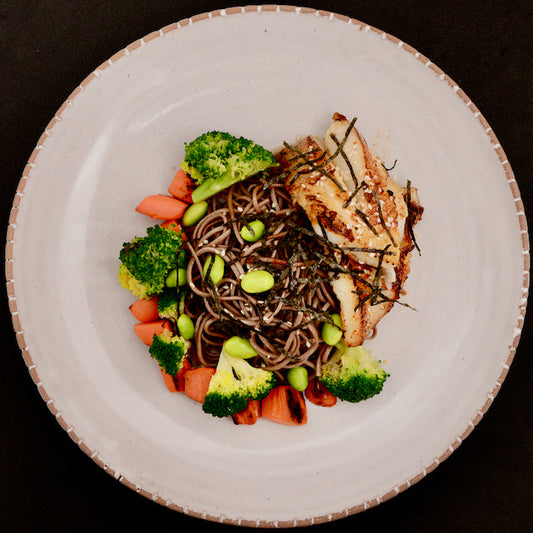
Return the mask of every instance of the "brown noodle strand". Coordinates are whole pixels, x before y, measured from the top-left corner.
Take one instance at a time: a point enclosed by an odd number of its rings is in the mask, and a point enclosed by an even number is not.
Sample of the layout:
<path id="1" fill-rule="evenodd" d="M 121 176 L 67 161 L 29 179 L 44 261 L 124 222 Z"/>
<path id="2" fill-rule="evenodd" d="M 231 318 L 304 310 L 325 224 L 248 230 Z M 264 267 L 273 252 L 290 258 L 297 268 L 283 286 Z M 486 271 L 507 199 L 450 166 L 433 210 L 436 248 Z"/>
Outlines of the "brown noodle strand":
<path id="1" fill-rule="evenodd" d="M 264 177 L 254 177 L 233 186 L 208 200 L 209 204 L 208 214 L 193 228 L 187 228 L 186 249 L 189 255 L 186 271 L 191 292 L 187 298 L 185 310 L 196 323 L 194 345 L 199 363 L 206 366 L 216 366 L 224 340 L 233 335 L 248 337 L 258 354 L 253 364 L 273 371 L 281 375 L 285 370 L 302 364 L 309 369 L 311 377 L 320 373 L 321 365 L 331 356 L 332 348 L 321 341 L 319 327 L 333 313 L 337 312 L 338 305 L 329 284 L 331 274 L 322 260 L 316 259 L 318 253 L 327 254 L 323 243 L 314 238 L 305 214 L 293 203 L 282 183 L 269 183 Z M 258 268 L 270 271 L 277 282 L 269 294 L 249 295 L 240 288 L 240 279 L 244 273 Z M 203 266 L 210 254 L 219 254 L 225 261 L 224 279 L 215 286 L 203 279 Z M 265 224 L 265 235 L 255 243 L 244 242 L 240 234 L 241 228 L 256 218 Z M 306 227 L 307 233 L 297 230 Z"/>

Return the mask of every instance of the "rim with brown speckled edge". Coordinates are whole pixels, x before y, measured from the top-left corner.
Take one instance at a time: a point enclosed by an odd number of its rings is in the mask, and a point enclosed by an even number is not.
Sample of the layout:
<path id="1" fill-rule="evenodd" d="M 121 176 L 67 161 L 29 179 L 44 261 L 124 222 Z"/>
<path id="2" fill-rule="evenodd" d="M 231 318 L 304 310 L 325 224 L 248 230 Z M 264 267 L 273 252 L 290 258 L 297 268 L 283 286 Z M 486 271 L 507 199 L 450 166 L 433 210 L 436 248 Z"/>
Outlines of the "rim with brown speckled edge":
<path id="1" fill-rule="evenodd" d="M 141 495 L 169 508 L 197 518 L 240 526 L 270 528 L 309 526 L 339 519 L 358 513 L 375 506 L 395 496 L 423 478 L 453 453 L 479 422 L 492 403 L 506 376 L 515 354 L 524 322 L 529 285 L 529 272 L 530 264 L 527 222 L 519 189 L 509 162 L 491 127 L 473 103 L 454 81 L 426 57 L 399 39 L 364 23 L 346 16 L 326 11 L 303 7 L 280 5 L 252 5 L 243 7 L 233 7 L 200 14 L 167 26 L 136 41 L 114 55 L 91 73 L 70 95 L 46 127 L 26 165 L 16 191 L 10 214 L 6 240 L 5 269 L 8 300 L 17 341 L 30 374 L 46 404 L 60 425 L 84 452 L 109 474 L 123 484 Z M 523 257 L 523 273 L 522 298 L 519 306 L 513 341 L 499 377 L 481 409 L 475 415 L 461 435 L 448 445 L 445 451 L 417 474 L 383 495 L 336 513 L 290 521 L 273 521 L 232 519 L 198 512 L 165 500 L 158 495 L 149 492 L 130 481 L 100 459 L 96 450 L 90 449 L 64 418 L 61 412 L 47 393 L 45 385 L 40 379 L 37 370 L 25 341 L 17 305 L 13 267 L 14 260 L 13 251 L 16 233 L 16 223 L 19 206 L 24 194 L 24 188 L 52 129 L 65 110 L 72 105 L 76 96 L 109 66 L 141 46 L 168 33 L 200 21 L 220 16 L 227 16 L 247 12 L 288 12 L 340 20 L 352 25 L 357 31 L 374 32 L 411 54 L 426 67 L 433 71 L 440 80 L 448 84 L 481 124 L 502 166 L 515 203 L 522 241 Z"/>

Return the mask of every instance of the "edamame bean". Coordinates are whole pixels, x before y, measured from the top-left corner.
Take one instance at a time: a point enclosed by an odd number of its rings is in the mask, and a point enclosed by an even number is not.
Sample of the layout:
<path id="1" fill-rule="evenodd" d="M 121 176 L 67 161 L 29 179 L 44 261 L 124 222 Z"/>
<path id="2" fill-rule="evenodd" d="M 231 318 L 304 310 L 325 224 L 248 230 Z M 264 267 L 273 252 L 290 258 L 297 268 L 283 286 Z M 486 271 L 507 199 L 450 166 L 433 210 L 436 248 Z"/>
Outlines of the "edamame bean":
<path id="1" fill-rule="evenodd" d="M 252 243 L 256 242 L 261 239 L 264 233 L 265 227 L 264 223 L 260 220 L 254 220 L 249 223 L 241 228 L 240 233 L 242 238 L 246 241 Z"/>
<path id="2" fill-rule="evenodd" d="M 331 317 L 334 323 L 332 324 L 327 322 L 323 324 L 321 332 L 322 340 L 328 345 L 332 346 L 338 343 L 342 338 L 343 333 L 341 327 L 342 327 L 342 323 L 340 315 L 336 314 L 332 314 Z"/>
<path id="3" fill-rule="evenodd" d="M 203 272 L 204 279 L 209 275 L 211 282 L 216 285 L 223 279 L 224 273 L 225 263 L 224 259 L 220 256 L 216 254 L 211 254 L 207 259 L 204 265 Z"/>
<path id="4" fill-rule="evenodd" d="M 273 275 L 269 272 L 265 270 L 253 270 L 243 275 L 240 281 L 241 288 L 248 293 L 254 294 L 264 292 L 270 290 L 274 285 L 275 281 Z"/>
<path id="5" fill-rule="evenodd" d="M 182 224 L 185 226 L 192 226 L 196 224 L 207 214 L 208 208 L 208 204 L 205 200 L 197 203 L 192 204 L 188 207 L 183 215 L 182 220 Z"/>
<path id="6" fill-rule="evenodd" d="M 177 282 L 179 287 L 183 286 L 187 284 L 187 270 L 184 268 L 178 268 L 177 271 Z"/>
<path id="7" fill-rule="evenodd" d="M 308 372 L 306 368 L 302 366 L 290 368 L 287 374 L 287 381 L 295 390 L 299 391 L 303 391 L 307 388 L 308 384 Z"/>
<path id="8" fill-rule="evenodd" d="M 238 336 L 234 336 L 224 341 L 224 351 L 230 356 L 238 358 L 247 359 L 256 356 L 257 352 L 248 339 L 243 338 Z"/>
<path id="9" fill-rule="evenodd" d="M 177 286 L 178 278 L 178 273 L 177 269 L 172 269 L 167 276 L 165 281 L 165 285 L 170 288 L 175 287 Z"/>
<path id="10" fill-rule="evenodd" d="M 181 314 L 178 318 L 177 322 L 177 326 L 180 334 L 184 339 L 189 340 L 194 337 L 195 328 L 194 324 L 192 320 L 189 316 L 185 314 Z"/>
<path id="11" fill-rule="evenodd" d="M 336 313 L 330 314 L 333 321 L 336 326 L 342 329 L 342 320 L 340 315 Z"/>

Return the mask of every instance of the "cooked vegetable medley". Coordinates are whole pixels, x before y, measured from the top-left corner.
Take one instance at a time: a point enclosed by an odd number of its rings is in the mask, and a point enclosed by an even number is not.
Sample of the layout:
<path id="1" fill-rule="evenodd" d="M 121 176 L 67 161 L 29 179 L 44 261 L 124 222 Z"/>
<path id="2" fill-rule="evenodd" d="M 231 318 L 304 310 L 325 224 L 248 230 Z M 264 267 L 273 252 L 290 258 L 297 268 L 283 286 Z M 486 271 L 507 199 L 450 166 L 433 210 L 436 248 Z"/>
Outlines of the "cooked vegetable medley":
<path id="1" fill-rule="evenodd" d="M 362 344 L 375 330 L 376 323 L 400 300 L 401 288 L 408 274 L 411 250 L 418 249 L 413 230 L 423 210 L 410 183 L 403 189 L 390 179 L 385 168 L 370 152 L 352 123 L 335 113 L 335 130 L 323 144 L 315 140 L 288 145 L 277 156 L 252 141 L 213 130 L 185 144 L 185 158 L 165 194 L 154 194 L 142 200 L 135 210 L 160 222 L 148 228 L 145 235 L 125 243 L 120 251 L 119 282 L 137 298 L 129 308 L 137 322 L 133 329 L 159 366 L 168 391 L 181 392 L 202 404 L 202 410 L 216 417 L 228 417 L 236 424 L 254 424 L 261 418 L 289 426 L 307 423 L 307 402 L 332 408 L 338 400 L 356 403 L 380 394 L 389 374 Z"/>

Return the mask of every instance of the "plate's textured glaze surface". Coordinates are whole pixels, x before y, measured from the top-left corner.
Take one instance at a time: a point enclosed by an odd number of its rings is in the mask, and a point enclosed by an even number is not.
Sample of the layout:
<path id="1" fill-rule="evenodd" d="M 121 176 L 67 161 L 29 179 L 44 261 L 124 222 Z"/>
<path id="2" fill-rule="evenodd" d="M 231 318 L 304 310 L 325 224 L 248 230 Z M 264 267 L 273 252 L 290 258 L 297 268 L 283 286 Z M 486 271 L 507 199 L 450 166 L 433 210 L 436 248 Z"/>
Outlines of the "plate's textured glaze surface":
<path id="1" fill-rule="evenodd" d="M 483 416 L 503 382 L 519 340 L 528 293 L 529 261 L 527 226 L 517 185 L 500 144 L 475 106 L 450 78 L 404 42 L 355 20 L 335 14 L 287 6 L 250 6 L 203 14 L 156 31 L 111 57 L 75 89 L 45 130 L 24 171 L 12 208 L 6 251 L 7 287 L 15 330 L 25 362 L 43 398 L 66 432 L 88 455 L 122 483 L 164 505 L 206 519 L 251 526 L 287 526 L 320 523 L 362 511 L 398 494 L 427 474 L 455 450 Z M 391 375 L 381 395 L 365 403 L 325 409 L 311 406 L 306 427 L 289 429 L 263 420 L 248 428 L 202 414 L 200 406 L 181 395 L 168 395 L 156 366 L 132 332 L 129 294 L 117 285 L 118 252 L 123 242 L 144 231 L 149 221 L 133 209 L 146 194 L 164 193 L 183 155 L 183 143 L 210 129 L 228 130 L 273 148 L 302 134 L 324 132 L 335 111 L 358 118 L 358 129 L 386 162 L 398 161 L 393 173 L 401 183 L 411 179 L 426 210 L 418 230 L 422 256 L 414 256 L 406 299 L 417 311 L 397 307 L 380 325 L 378 336 L 367 344 L 376 356 L 384 360 Z"/>

